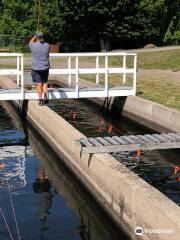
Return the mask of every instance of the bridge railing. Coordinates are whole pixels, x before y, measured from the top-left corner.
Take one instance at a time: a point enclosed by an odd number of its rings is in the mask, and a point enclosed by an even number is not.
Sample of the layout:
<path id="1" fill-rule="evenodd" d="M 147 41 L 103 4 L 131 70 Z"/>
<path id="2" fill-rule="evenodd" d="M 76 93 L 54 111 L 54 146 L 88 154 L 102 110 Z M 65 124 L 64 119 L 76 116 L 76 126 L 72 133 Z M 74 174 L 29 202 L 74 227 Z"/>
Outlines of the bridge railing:
<path id="1" fill-rule="evenodd" d="M 103 88 L 104 84 L 104 94 L 102 95 L 108 96 L 109 91 L 111 82 L 110 81 L 109 76 L 115 74 L 121 75 L 122 79 L 122 86 L 127 87 L 126 81 L 128 80 L 127 75 L 131 74 L 132 78 L 132 86 L 130 87 L 131 91 L 130 95 L 136 95 L 136 78 L 137 58 L 136 53 L 116 52 L 112 52 L 110 53 L 60 53 L 56 54 L 51 53 L 49 58 L 56 58 L 60 60 L 64 58 L 66 62 L 66 66 L 61 66 L 57 60 L 56 62 L 56 67 L 50 69 L 50 75 L 68 75 L 68 84 L 70 88 L 72 86 L 72 82 L 75 78 L 75 88 L 76 96 L 78 99 L 80 88 L 80 82 L 79 80 L 82 75 L 95 75 L 95 85 Z M 17 87 L 21 89 L 21 93 L 25 93 L 24 92 L 24 65 L 23 54 L 13 53 L 0 53 L 0 66 L 4 57 L 6 60 L 3 65 L 10 62 L 11 57 L 16 59 L 16 63 L 10 68 L 0 68 L 0 75 L 13 75 L 17 76 Z M 121 61 L 114 61 L 116 56 Z M 101 76 L 103 74 L 103 81 L 101 77 Z M 13 68 L 15 64 L 16 68 Z M 129 59 L 131 60 L 129 63 Z M 22 94 L 22 98 L 24 97 Z"/>
<path id="2" fill-rule="evenodd" d="M 18 89 L 20 86 L 22 94 L 24 91 L 24 63 L 23 54 L 15 53 L 0 53 L 0 76 L 16 76 L 17 80 L 17 85 Z M 15 63 L 14 65 L 14 61 L 15 59 Z"/>
<path id="3" fill-rule="evenodd" d="M 122 85 L 124 86 L 127 81 L 127 75 L 132 73 L 132 87 L 134 95 L 136 94 L 136 83 L 137 61 L 137 57 L 136 53 L 117 52 L 109 53 L 51 53 L 50 56 L 51 57 L 66 59 L 66 68 L 50 68 L 50 75 L 68 75 L 68 84 L 70 88 L 72 81 L 72 76 L 75 76 L 75 86 L 78 97 L 79 87 L 79 78 L 83 75 L 90 75 L 95 74 L 96 78 L 95 85 L 98 86 L 100 82 L 100 75 L 104 74 L 104 89 L 108 94 L 109 82 L 109 75 L 116 74 L 123 74 L 123 81 Z M 86 67 L 79 67 L 84 60 L 87 64 L 88 58 L 93 57 L 95 62 L 94 67 L 84 66 Z M 112 57 L 121 58 L 120 65 L 114 64 L 110 61 Z M 131 64 L 129 64 L 129 58 L 131 58 Z"/>

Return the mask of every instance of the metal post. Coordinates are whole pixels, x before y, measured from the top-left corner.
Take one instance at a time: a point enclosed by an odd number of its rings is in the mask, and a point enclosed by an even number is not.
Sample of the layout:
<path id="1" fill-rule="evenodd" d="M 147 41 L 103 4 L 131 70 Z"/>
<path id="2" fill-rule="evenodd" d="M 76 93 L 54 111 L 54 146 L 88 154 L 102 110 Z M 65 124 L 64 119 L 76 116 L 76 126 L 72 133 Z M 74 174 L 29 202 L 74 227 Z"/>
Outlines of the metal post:
<path id="1" fill-rule="evenodd" d="M 137 54 L 135 54 L 134 57 L 134 67 L 133 80 L 133 87 L 134 95 L 136 95 L 136 85 L 137 71 Z"/>
<path id="2" fill-rule="evenodd" d="M 108 56 L 105 56 L 105 89 L 106 95 L 108 98 Z"/>
<path id="3" fill-rule="evenodd" d="M 19 56 L 17 56 L 17 86 L 19 87 L 20 86 L 19 79 L 20 78 L 19 67 L 20 61 L 19 60 Z"/>
<path id="4" fill-rule="evenodd" d="M 96 70 L 98 71 L 99 69 L 99 56 L 97 56 L 96 59 Z M 97 71 L 96 78 L 96 86 L 100 85 L 99 84 L 99 71 L 98 73 Z"/>
<path id="5" fill-rule="evenodd" d="M 75 61 L 76 67 L 76 98 L 79 98 L 79 85 L 78 87 L 79 79 L 79 67 L 78 60 L 78 56 L 76 56 L 76 63 Z"/>
<path id="6" fill-rule="evenodd" d="M 123 76 L 123 86 L 125 84 L 126 80 L 126 53 L 123 57 L 123 73 L 124 71 Z"/>
<path id="7" fill-rule="evenodd" d="M 24 64 L 23 66 L 24 63 L 23 58 L 23 54 L 21 57 L 21 87 L 22 99 L 24 99 Z"/>
<path id="8" fill-rule="evenodd" d="M 68 69 L 70 72 L 71 68 L 71 56 L 69 56 L 68 59 Z M 69 73 L 68 78 L 68 85 L 71 86 L 71 73 Z"/>

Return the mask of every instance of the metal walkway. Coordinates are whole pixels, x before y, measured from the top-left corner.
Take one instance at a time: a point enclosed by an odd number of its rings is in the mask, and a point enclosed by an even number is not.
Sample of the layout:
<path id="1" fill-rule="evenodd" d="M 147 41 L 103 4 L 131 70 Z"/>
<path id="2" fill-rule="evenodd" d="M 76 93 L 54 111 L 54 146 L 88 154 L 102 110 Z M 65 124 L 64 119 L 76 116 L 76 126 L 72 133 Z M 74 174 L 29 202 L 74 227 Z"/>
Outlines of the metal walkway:
<path id="1" fill-rule="evenodd" d="M 137 57 L 135 53 L 116 52 L 114 53 L 70 53 L 54 54 L 50 54 L 50 60 L 56 58 L 57 63 L 63 61 L 66 68 L 51 68 L 49 72 L 50 75 L 64 75 L 68 76 L 67 85 L 69 86 L 66 88 L 57 88 L 49 89 L 48 95 L 49 99 L 72 98 L 80 98 L 103 97 L 108 97 L 136 95 L 136 73 Z M 0 89 L 0 100 L 15 100 L 34 99 L 38 99 L 38 95 L 35 91 L 31 90 L 26 90 L 25 84 L 24 73 L 24 65 L 23 54 L 13 53 L 0 53 L 0 58 L 4 58 L 6 59 L 5 63 L 9 58 L 14 58 L 16 65 L 16 69 L 0 69 L 0 76 L 16 76 L 17 78 L 16 82 L 18 86 L 14 89 Z M 95 78 L 94 87 L 81 87 L 80 80 L 81 76 L 90 76 Z M 110 77 L 114 76 L 118 76 L 118 84 L 113 84 L 116 86 L 110 87 L 112 86 Z M 82 63 L 87 62 L 89 57 L 91 60 L 88 67 L 85 67 Z M 117 66 L 112 66 L 111 63 L 116 57 Z"/>
<path id="2" fill-rule="evenodd" d="M 125 151 L 147 150 L 164 149 L 180 148 L 180 133 L 171 133 L 165 134 L 156 134 L 134 135 L 120 136 L 104 137 L 86 138 L 88 139 L 83 138 L 79 140 L 82 145 L 82 152 L 85 153 L 107 153 Z"/>
<path id="3" fill-rule="evenodd" d="M 75 88 L 49 88 L 47 94 L 49 99 L 55 99 L 76 98 L 86 98 L 99 97 L 103 97 L 126 96 L 133 95 L 133 89 L 127 86 L 123 86 L 121 87 L 109 87 L 108 90 L 108 96 L 107 94 L 103 87 L 79 87 L 77 92 Z M 29 100 L 37 99 L 39 98 L 37 92 L 34 90 L 25 90 L 25 88 L 22 94 L 20 87 L 15 89 L 0 89 L 0 100 L 26 100 L 31 99 Z"/>

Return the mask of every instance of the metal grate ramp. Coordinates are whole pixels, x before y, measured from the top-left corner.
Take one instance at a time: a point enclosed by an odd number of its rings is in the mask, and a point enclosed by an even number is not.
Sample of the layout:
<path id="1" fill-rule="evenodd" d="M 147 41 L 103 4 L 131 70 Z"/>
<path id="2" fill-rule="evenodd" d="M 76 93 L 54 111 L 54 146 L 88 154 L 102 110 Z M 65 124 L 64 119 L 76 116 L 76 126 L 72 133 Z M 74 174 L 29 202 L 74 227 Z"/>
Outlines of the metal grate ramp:
<path id="1" fill-rule="evenodd" d="M 162 134 L 152 134 L 138 135 L 116 136 L 108 137 L 110 136 L 103 137 L 87 138 L 83 138 L 79 139 L 80 142 L 82 146 L 82 152 L 87 153 L 107 153 L 125 151 L 134 151 L 139 149 L 144 150 L 168 149 L 176 148 L 180 148 L 180 133 L 164 133 Z"/>

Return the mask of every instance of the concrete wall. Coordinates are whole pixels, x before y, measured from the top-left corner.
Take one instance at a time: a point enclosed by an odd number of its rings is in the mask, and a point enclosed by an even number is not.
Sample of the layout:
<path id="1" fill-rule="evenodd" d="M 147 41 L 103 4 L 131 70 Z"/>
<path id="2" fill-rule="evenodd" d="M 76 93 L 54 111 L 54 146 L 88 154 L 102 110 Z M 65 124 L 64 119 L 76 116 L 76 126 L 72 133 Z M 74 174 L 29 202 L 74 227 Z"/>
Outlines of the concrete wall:
<path id="1" fill-rule="evenodd" d="M 81 155 L 81 147 L 77 140 L 80 138 L 85 136 L 78 131 L 58 115 L 46 106 L 40 107 L 37 103 L 37 101 L 29 101 L 27 110 L 28 120 L 54 150 L 58 154 L 62 156 L 66 165 L 70 168 L 79 179 L 95 197 L 113 219 L 128 232 L 132 239 L 140 239 L 140 238 L 135 235 L 134 230 L 138 225 L 145 229 L 156 230 L 162 229 L 171 230 L 174 232 L 167 234 L 150 234 L 146 233 L 141 236 L 141 239 L 158 239 L 177 240 L 180 234 L 180 207 L 174 203 L 164 195 L 144 181 L 108 154 Z M 12 81 L 7 79 L 4 86 L 13 86 Z"/>
<path id="2" fill-rule="evenodd" d="M 164 106 L 160 104 L 147 100 L 143 99 L 139 97 L 131 97 L 131 96 L 126 99 L 123 110 L 123 114 L 127 116 L 132 116 L 132 118 L 136 117 L 136 116 L 140 119 L 144 120 L 143 123 L 148 121 L 151 126 L 157 126 L 155 127 L 161 129 L 163 128 L 169 131 L 180 131 L 180 111 L 170 108 Z"/>

